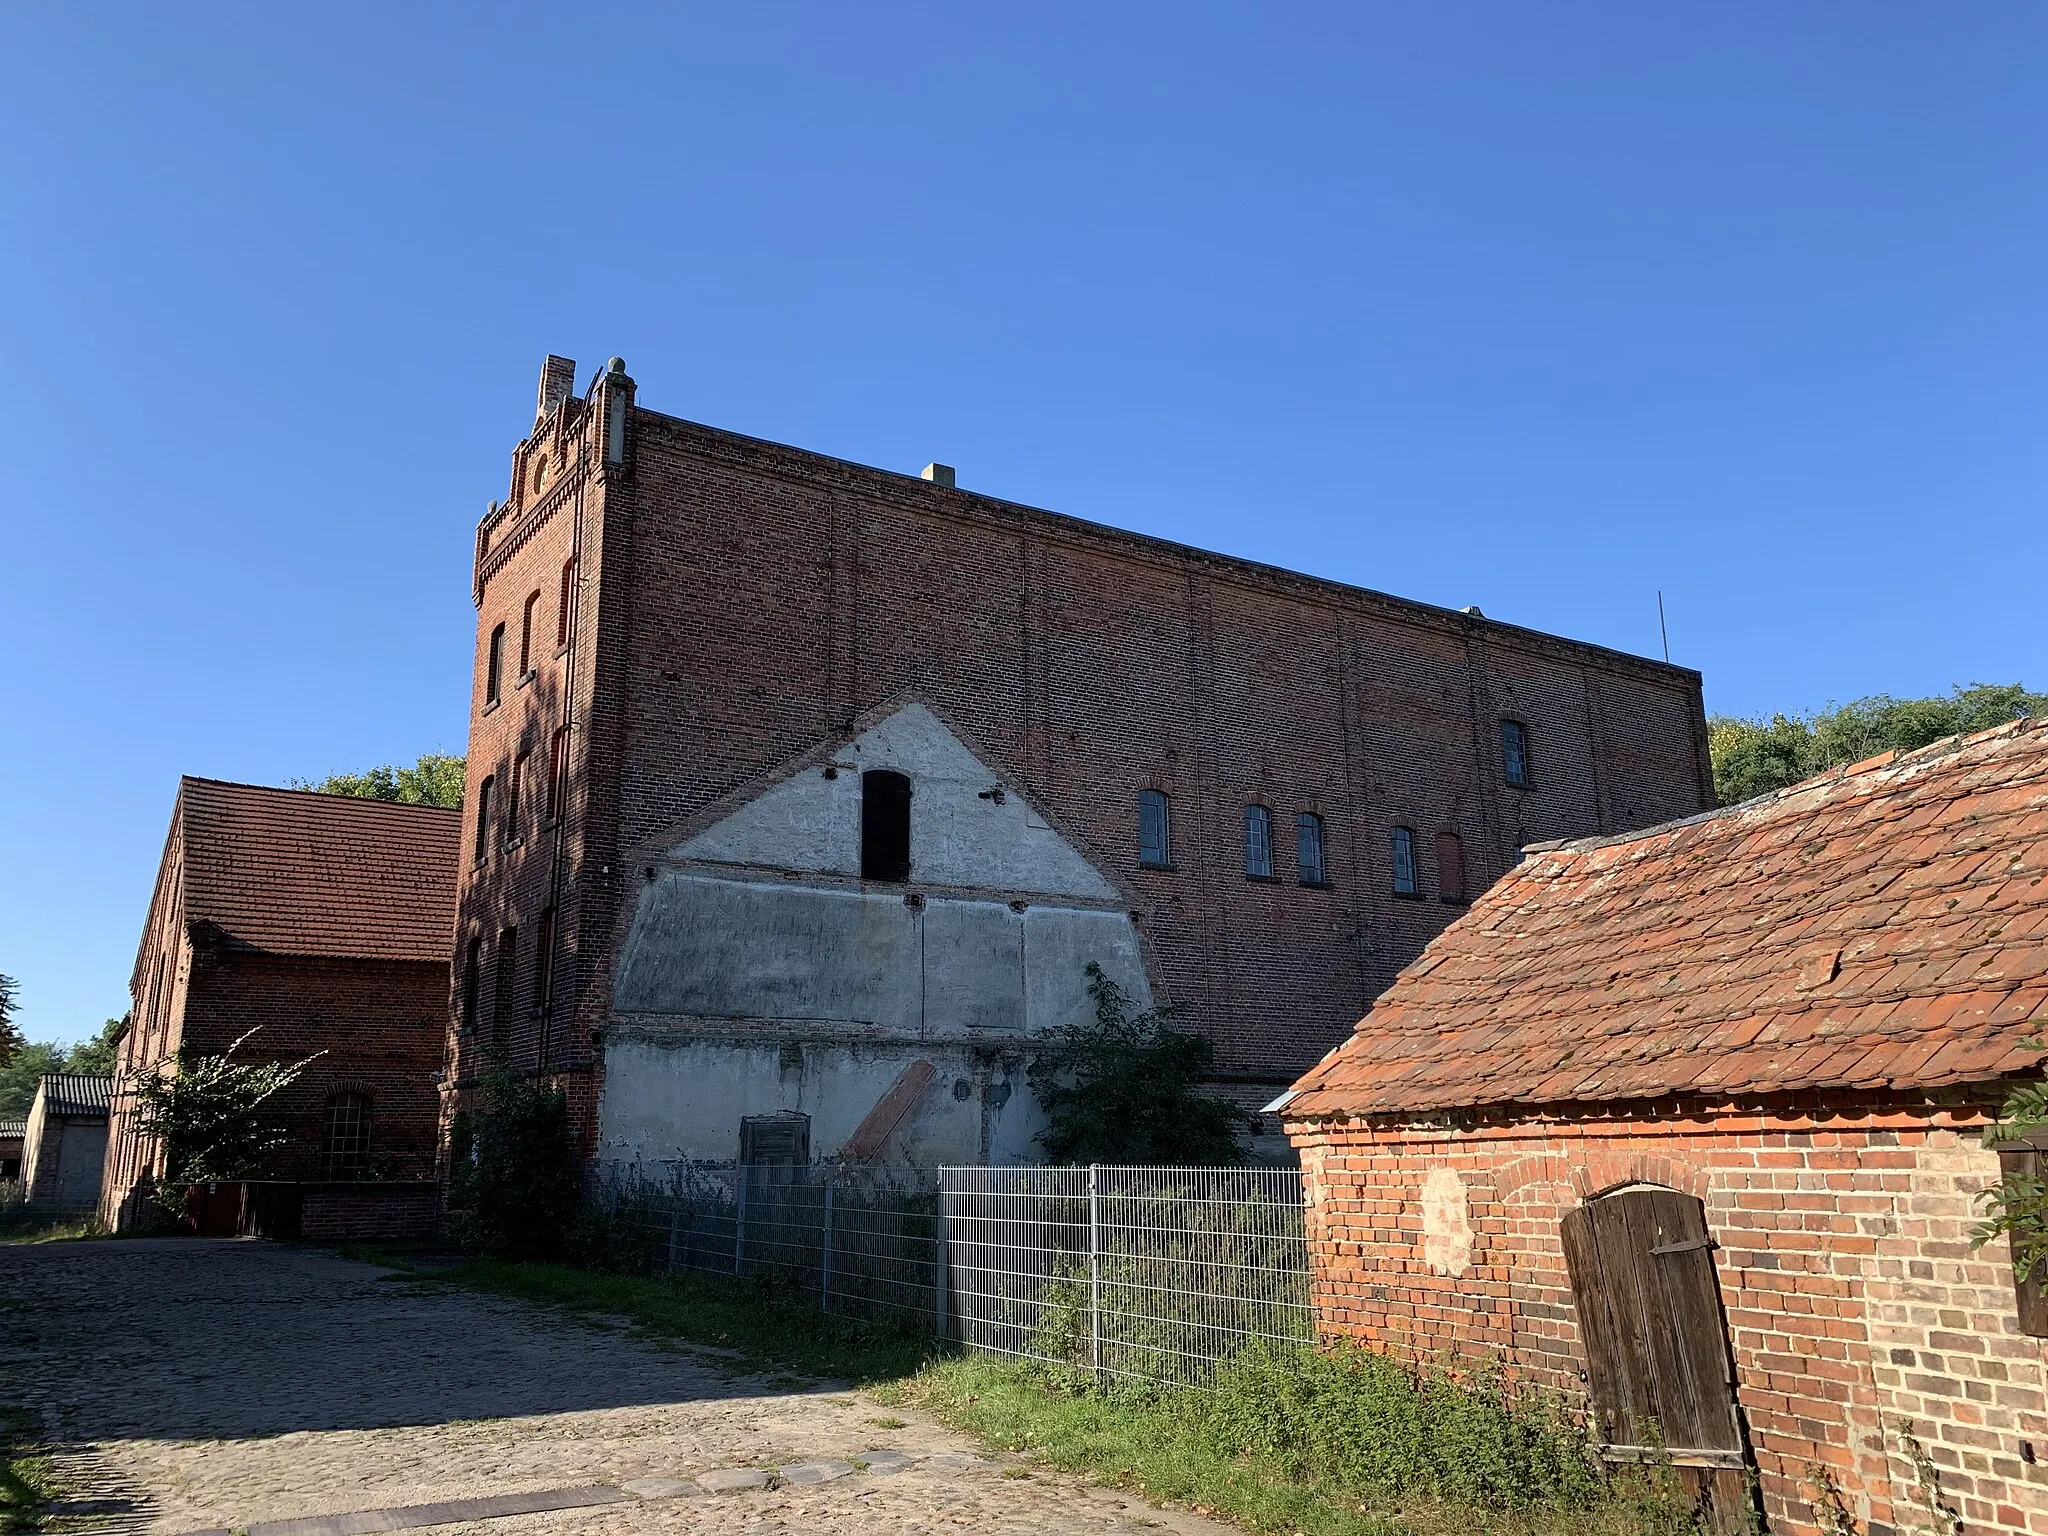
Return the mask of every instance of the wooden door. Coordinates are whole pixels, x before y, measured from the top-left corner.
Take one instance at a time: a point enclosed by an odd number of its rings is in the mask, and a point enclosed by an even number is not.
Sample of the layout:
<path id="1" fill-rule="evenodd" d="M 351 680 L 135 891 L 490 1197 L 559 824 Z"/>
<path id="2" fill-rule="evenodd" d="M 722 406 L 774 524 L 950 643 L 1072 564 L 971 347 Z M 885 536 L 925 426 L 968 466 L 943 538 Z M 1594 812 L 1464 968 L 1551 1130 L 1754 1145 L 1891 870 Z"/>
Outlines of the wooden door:
<path id="1" fill-rule="evenodd" d="M 1561 1234 L 1586 1356 L 1590 1402 L 1609 1458 L 1620 1461 L 1669 1458 L 1702 1499 L 1714 1529 L 1744 1530 L 1751 1502 L 1747 1448 L 1736 1406 L 1732 1362 L 1702 1202 L 1666 1188 L 1635 1187 L 1589 1201 L 1563 1218 Z"/>

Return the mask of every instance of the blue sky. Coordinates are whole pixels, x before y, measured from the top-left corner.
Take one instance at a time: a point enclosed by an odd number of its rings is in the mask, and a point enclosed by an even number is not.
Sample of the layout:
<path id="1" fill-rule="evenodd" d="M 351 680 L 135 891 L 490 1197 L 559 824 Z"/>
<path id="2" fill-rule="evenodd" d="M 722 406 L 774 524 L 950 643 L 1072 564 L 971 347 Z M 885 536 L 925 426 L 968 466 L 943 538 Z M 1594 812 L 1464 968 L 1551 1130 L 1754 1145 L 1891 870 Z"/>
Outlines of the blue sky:
<path id="1" fill-rule="evenodd" d="M 275 783 L 464 745 L 472 525 L 503 484 L 544 353 L 626 358 L 650 407 L 895 469 L 944 459 L 971 488 L 1653 655 L 1663 588 L 1674 659 L 1704 670 L 1710 710 L 1747 713 L 1986 679 L 2048 685 L 2035 587 L 2048 476 L 2048 10 L 2032 2 L 1971 5 L 634 6 L 603 6 L 9 6 L 0 17 L 0 574 L 6 726 L 0 729 L 0 970 L 19 978 L 30 1036 L 74 1039 L 119 1010 L 180 772 Z"/>

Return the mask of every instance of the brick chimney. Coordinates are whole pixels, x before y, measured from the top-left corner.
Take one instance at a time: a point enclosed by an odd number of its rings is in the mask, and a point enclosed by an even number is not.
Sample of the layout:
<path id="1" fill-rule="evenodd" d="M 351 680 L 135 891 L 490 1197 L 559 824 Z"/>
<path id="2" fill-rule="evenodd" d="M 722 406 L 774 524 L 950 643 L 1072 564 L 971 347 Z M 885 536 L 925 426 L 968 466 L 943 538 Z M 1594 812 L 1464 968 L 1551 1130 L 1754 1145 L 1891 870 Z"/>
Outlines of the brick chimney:
<path id="1" fill-rule="evenodd" d="M 536 422 L 544 417 L 574 391 L 575 361 L 550 354 L 546 358 L 540 377 L 536 410 Z"/>

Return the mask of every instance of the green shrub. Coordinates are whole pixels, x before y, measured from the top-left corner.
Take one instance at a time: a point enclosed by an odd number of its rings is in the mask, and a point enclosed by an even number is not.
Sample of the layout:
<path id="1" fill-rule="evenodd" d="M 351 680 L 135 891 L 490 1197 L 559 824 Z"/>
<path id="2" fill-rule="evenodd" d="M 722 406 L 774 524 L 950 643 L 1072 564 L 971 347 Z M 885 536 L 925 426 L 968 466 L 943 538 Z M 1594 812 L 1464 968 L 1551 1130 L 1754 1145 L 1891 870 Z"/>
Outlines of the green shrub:
<path id="1" fill-rule="evenodd" d="M 447 1204 L 447 1231 L 462 1247 L 499 1259 L 551 1259 L 563 1254 L 578 1213 L 580 1185 L 571 1141 L 566 1096 L 559 1090 L 494 1067 L 483 1075 L 480 1108 L 456 1115 L 451 1130 L 451 1168 Z"/>
<path id="2" fill-rule="evenodd" d="M 1379 1501 L 1418 1496 L 1498 1509 L 1591 1508 L 1607 1494 L 1607 1475 L 1589 1445 L 1584 1424 L 1559 1399 L 1527 1389 L 1516 1390 L 1498 1372 L 1483 1372 L 1462 1383 L 1441 1370 L 1417 1371 L 1384 1354 L 1346 1343 L 1320 1349 L 1303 1346 L 1254 1346 L 1223 1366 L 1203 1404 L 1202 1432 L 1219 1449 Z"/>

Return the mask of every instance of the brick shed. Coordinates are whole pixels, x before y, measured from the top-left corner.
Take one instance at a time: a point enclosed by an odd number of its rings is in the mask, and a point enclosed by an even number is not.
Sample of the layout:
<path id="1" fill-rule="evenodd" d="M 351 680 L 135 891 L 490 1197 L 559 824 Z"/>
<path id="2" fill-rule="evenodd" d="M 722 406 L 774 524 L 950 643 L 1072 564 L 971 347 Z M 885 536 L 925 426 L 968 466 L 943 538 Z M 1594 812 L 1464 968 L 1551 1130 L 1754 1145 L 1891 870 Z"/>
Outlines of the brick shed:
<path id="1" fill-rule="evenodd" d="M 181 782 L 159 875 L 131 979 L 132 1024 L 121 1042 L 101 1211 L 109 1227 L 130 1227 L 141 1214 L 146 1181 L 159 1171 L 160 1148 L 134 1129 L 134 1107 L 121 1086 L 178 1054 L 217 1055 L 254 1029 L 238 1060 L 291 1060 L 320 1055 L 278 1102 L 292 1136 L 270 1173 L 292 1179 L 418 1181 L 434 1176 L 460 819 L 457 811 L 186 777 Z"/>
<path id="2" fill-rule="evenodd" d="M 2040 1065 L 2023 1043 L 2048 1017 L 2048 722 L 2024 722 L 1855 765 L 1755 801 L 1625 836 L 1540 844 L 1407 968 L 1354 1032 L 1276 1105 L 1309 1175 L 1317 1297 L 1326 1328 L 1414 1358 L 1500 1358 L 1517 1374 L 1589 1398 L 1615 1456 L 1661 1435 L 1728 1509 L 1752 1465 L 1772 1529 L 1816 1529 L 1817 1464 L 1863 1531 L 2048 1531 L 2048 1415 L 2039 1287 L 2017 1287 L 2005 1242 L 1972 1249 L 1977 1194 L 2030 1152 L 1989 1152 L 1979 1140 L 2012 1078 Z"/>

